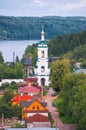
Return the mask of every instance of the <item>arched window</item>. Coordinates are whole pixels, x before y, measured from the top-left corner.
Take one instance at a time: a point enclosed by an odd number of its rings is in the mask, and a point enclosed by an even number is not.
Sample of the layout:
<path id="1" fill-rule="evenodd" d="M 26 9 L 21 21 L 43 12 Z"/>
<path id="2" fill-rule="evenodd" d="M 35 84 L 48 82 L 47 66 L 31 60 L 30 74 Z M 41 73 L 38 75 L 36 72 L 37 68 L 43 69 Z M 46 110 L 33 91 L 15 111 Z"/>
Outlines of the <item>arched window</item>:
<path id="1" fill-rule="evenodd" d="M 41 72 L 44 72 L 45 71 L 45 67 L 43 66 L 41 66 Z"/>
<path id="2" fill-rule="evenodd" d="M 41 57 L 44 58 L 44 51 L 41 52 Z"/>
<path id="3" fill-rule="evenodd" d="M 37 106 L 37 110 L 39 110 L 39 106 Z"/>
<path id="4" fill-rule="evenodd" d="M 41 86 L 45 86 L 45 78 L 41 78 Z"/>
<path id="5" fill-rule="evenodd" d="M 35 109 L 35 106 L 33 106 L 33 109 Z"/>

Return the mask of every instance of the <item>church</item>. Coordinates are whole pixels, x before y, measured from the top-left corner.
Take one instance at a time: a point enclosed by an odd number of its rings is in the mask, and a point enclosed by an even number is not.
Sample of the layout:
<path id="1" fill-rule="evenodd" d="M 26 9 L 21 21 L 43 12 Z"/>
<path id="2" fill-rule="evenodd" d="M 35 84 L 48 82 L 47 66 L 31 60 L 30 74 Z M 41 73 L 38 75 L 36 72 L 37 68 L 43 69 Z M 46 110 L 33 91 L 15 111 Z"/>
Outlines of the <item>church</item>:
<path id="1" fill-rule="evenodd" d="M 44 37 L 45 34 L 42 26 L 41 39 L 38 43 L 37 50 L 38 54 L 37 55 L 36 67 L 34 69 L 34 73 L 37 78 L 38 78 L 38 82 L 39 86 L 49 86 L 49 81 L 50 69 L 48 63 L 48 46 L 46 41 Z"/>
<path id="2" fill-rule="evenodd" d="M 32 64 L 30 58 L 27 58 L 24 64 L 27 68 L 26 71 L 26 77 L 29 78 L 37 78 L 38 85 L 41 86 L 49 86 L 50 80 L 49 82 L 50 70 L 48 63 L 49 60 L 48 55 L 48 46 L 47 42 L 44 37 L 45 35 L 45 33 L 42 26 L 41 36 L 41 40 L 37 43 L 37 51 L 36 66 L 34 68 L 34 75 L 30 73 L 32 73 Z"/>

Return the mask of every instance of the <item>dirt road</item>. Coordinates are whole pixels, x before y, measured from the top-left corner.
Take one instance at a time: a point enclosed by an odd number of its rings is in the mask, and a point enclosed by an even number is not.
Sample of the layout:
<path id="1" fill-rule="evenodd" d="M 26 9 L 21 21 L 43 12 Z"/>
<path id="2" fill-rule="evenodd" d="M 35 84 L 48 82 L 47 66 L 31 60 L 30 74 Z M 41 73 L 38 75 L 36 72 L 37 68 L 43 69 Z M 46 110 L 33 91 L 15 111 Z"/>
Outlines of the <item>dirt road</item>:
<path id="1" fill-rule="evenodd" d="M 58 127 L 59 129 L 60 130 L 76 130 L 76 126 L 73 124 L 68 125 L 70 124 L 63 124 L 59 117 L 59 113 L 57 112 L 55 107 L 52 106 L 52 101 L 56 98 L 58 97 L 53 97 L 51 96 L 52 90 L 51 88 L 46 96 L 45 100 L 47 103 L 47 107 L 52 116 L 54 120 L 54 126 Z"/>

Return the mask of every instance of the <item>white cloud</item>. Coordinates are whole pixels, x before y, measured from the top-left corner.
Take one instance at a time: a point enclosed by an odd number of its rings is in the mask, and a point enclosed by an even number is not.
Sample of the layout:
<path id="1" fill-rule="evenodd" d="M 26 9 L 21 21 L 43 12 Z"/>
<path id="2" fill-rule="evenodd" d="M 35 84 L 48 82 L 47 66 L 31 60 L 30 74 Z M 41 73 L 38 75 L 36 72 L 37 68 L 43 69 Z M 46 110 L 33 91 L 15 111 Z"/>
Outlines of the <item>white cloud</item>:
<path id="1" fill-rule="evenodd" d="M 0 15 L 13 15 L 18 16 L 20 15 L 25 16 L 25 15 L 29 16 L 33 15 L 32 16 L 36 15 L 35 16 L 53 15 L 70 16 L 77 15 L 86 16 L 86 0 L 11 0 L 13 1 L 9 0 L 0 0 Z"/>
<path id="2" fill-rule="evenodd" d="M 68 3 L 67 6 L 68 9 L 77 9 L 86 7 L 86 0 L 79 0 L 79 1 L 72 3 Z"/>
<path id="3" fill-rule="evenodd" d="M 52 12 L 54 12 L 55 14 L 59 15 L 59 14 L 64 15 L 65 13 L 66 15 L 70 15 L 71 14 L 72 15 L 76 14 L 74 12 L 77 12 L 77 14 L 80 14 L 80 12 L 82 12 L 82 10 L 84 10 L 84 8 L 86 8 L 86 0 L 76 0 L 76 1 L 72 1 L 72 2 L 70 1 L 70 2 L 69 1 L 66 1 L 65 3 L 64 2 L 63 3 L 62 2 L 61 3 L 59 2 L 59 3 L 56 3 L 52 6 Z M 86 10 L 85 10 L 86 11 Z M 86 13 L 86 12 L 85 13 Z M 83 14 L 82 14 L 83 15 Z"/>
<path id="4" fill-rule="evenodd" d="M 34 3 L 39 6 L 45 6 L 47 4 L 42 0 L 35 0 Z"/>
<path id="5" fill-rule="evenodd" d="M 86 7 L 86 0 L 80 0 L 80 2 L 77 2 L 78 7 L 81 8 Z"/>
<path id="6" fill-rule="evenodd" d="M 60 3 L 62 4 L 58 3 L 60 4 L 56 4 L 54 5 L 54 9 L 55 9 L 59 11 L 65 11 L 76 10 L 81 8 L 85 8 L 86 6 L 86 0 L 78 0 L 74 2 L 66 2 L 65 4 L 63 3 L 64 4 Z"/>

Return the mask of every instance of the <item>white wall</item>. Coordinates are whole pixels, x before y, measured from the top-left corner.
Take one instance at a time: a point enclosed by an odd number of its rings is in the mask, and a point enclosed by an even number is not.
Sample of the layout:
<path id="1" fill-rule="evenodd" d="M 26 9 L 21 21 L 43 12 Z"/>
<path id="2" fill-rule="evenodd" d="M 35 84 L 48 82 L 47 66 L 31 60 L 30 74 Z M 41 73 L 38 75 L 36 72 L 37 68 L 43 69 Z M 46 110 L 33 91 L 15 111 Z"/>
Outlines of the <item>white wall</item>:
<path id="1" fill-rule="evenodd" d="M 0 86 L 4 83 L 9 83 L 13 82 L 13 81 L 17 83 L 21 82 L 25 82 L 24 81 L 23 79 L 2 79 L 1 83 L 0 81 Z"/>

